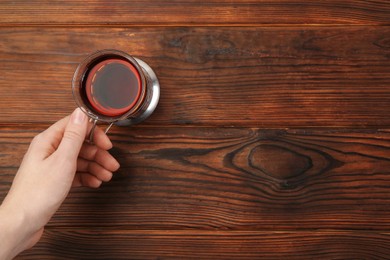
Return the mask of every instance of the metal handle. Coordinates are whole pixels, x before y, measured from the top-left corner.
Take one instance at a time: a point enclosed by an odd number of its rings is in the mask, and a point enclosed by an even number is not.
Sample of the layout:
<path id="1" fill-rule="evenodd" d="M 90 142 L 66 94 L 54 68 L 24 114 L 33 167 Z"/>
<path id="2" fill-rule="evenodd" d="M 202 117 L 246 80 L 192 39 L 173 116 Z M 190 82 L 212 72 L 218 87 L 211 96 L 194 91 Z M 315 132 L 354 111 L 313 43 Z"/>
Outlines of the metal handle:
<path id="1" fill-rule="evenodd" d="M 97 120 L 95 119 L 90 119 L 90 123 L 91 122 L 93 121 L 93 125 L 90 131 L 89 136 L 87 140 L 87 142 L 91 143 L 92 144 L 93 144 L 94 134 L 95 129 L 97 124 Z M 110 123 L 104 132 L 106 135 L 107 133 L 110 129 L 114 123 L 115 122 Z"/>
<path id="2" fill-rule="evenodd" d="M 108 124 L 108 126 L 104 132 L 106 135 L 107 133 L 110 129 L 114 123 L 113 121 L 112 124 L 111 122 L 109 126 Z"/>
<path id="3" fill-rule="evenodd" d="M 92 144 L 93 143 L 94 133 L 95 127 L 96 129 L 97 120 L 90 119 L 90 123 L 91 122 L 93 121 L 93 125 L 90 131 L 89 136 L 87 141 Z"/>

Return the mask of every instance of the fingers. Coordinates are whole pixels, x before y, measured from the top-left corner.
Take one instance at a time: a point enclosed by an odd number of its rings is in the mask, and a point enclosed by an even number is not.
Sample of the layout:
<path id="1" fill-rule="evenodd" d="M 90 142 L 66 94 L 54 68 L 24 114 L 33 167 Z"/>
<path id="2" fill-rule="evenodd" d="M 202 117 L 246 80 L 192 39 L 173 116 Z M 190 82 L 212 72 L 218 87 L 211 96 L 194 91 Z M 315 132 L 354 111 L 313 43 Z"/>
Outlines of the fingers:
<path id="1" fill-rule="evenodd" d="M 88 123 L 88 117 L 80 109 L 76 109 L 71 115 L 60 120 L 43 132 L 35 137 L 28 151 L 31 157 L 41 157 L 41 159 L 45 159 L 52 155 L 53 160 L 60 158 L 66 162 L 63 166 L 71 168 L 75 167 L 77 162 L 77 174 L 73 177 L 73 186 L 78 186 L 99 187 L 103 181 L 109 181 L 112 177 L 112 172 L 119 168 L 119 164 L 112 155 L 105 151 L 112 148 L 112 143 L 102 129 L 96 127 L 94 131 L 94 145 L 84 143 L 85 139 L 92 127 L 92 123 Z"/>
<path id="2" fill-rule="evenodd" d="M 111 180 L 114 171 L 118 170 L 119 164 L 113 156 L 107 151 L 95 146 L 90 144 L 84 143 L 84 144 L 80 151 L 79 157 L 77 161 L 77 173 L 74 180 L 73 185 L 75 187 L 82 186 L 86 186 L 96 188 L 100 186 L 102 182 L 107 182 Z"/>
<path id="3" fill-rule="evenodd" d="M 107 151 L 93 145 L 85 143 L 82 147 L 79 154 L 79 157 L 85 159 L 85 160 L 94 161 L 110 171 L 114 171 L 118 170 L 120 166 L 117 160 Z"/>
<path id="4" fill-rule="evenodd" d="M 45 159 L 57 150 L 64 136 L 67 125 L 72 123 L 70 122 L 71 116 L 67 116 L 58 121 L 52 125 L 47 129 L 35 137 L 34 138 L 29 148 L 28 152 L 32 157 L 40 159 Z M 96 127 L 94 131 L 94 139 L 93 141 L 95 145 L 105 150 L 111 149 L 113 145 L 108 137 L 100 127 Z M 87 131 L 85 131 L 84 138 L 86 138 L 92 128 L 93 124 L 89 122 Z M 71 131 L 77 131 L 77 128 L 71 127 Z M 84 133 L 79 133 L 80 136 Z M 72 132 L 71 135 L 75 135 Z M 78 108 L 77 110 L 81 112 Z"/>
<path id="5" fill-rule="evenodd" d="M 76 161 L 82 145 L 84 142 L 87 131 L 88 125 L 87 115 L 82 112 L 78 107 L 71 115 L 66 125 L 61 142 L 60 143 L 56 152 L 58 155 L 71 161 L 77 162 Z"/>
<path id="6" fill-rule="evenodd" d="M 93 138 L 93 143 L 97 146 L 104 150 L 108 150 L 112 148 L 113 147 L 112 143 L 105 132 L 99 127 L 98 126 L 94 129 Z M 91 122 L 88 127 L 88 132 L 89 134 L 91 130 L 93 125 Z"/>
<path id="7" fill-rule="evenodd" d="M 73 179 L 72 187 L 79 187 L 83 186 L 93 188 L 97 188 L 101 186 L 102 181 L 100 180 L 96 177 L 95 176 L 88 173 L 77 173 L 75 176 L 74 181 Z"/>
<path id="8" fill-rule="evenodd" d="M 30 157 L 33 157 L 39 159 L 45 159 L 52 154 L 56 150 L 62 139 L 65 128 L 69 121 L 70 116 L 68 116 L 58 121 L 52 125 L 47 129 L 41 133 L 34 137 L 29 148 L 28 152 Z"/>
<path id="9" fill-rule="evenodd" d="M 77 172 L 83 172 L 88 173 L 94 176 L 100 180 L 106 182 L 110 181 L 113 175 L 111 171 L 103 167 L 99 164 L 98 163 L 79 158 L 77 162 Z"/>

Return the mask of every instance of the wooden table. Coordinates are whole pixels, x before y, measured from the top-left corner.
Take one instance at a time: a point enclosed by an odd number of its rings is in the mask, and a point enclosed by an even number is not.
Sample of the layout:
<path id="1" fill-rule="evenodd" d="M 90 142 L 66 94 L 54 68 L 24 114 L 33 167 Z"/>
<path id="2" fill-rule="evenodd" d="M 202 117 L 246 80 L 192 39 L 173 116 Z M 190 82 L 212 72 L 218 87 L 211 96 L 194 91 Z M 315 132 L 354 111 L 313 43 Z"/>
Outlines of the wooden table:
<path id="1" fill-rule="evenodd" d="M 76 67 L 89 53 L 106 48 L 120 49 L 144 60 L 154 68 L 160 80 L 162 93 L 159 106 L 150 119 L 137 127 L 127 128 L 114 127 L 110 135 L 116 147 L 111 151 L 123 165 L 111 182 L 96 190 L 82 188 L 74 190 L 48 225 L 42 240 L 34 249 L 25 252 L 17 259 L 152 259 L 189 258 L 222 259 L 334 259 L 338 258 L 381 259 L 390 257 L 390 4 L 387 0 L 369 1 L 347 0 L 311 1 L 267 0 L 151 1 L 80 1 L 17 1 L 1 0 L 0 8 L 0 199 L 4 198 L 15 173 L 32 137 L 60 118 L 70 113 L 76 106 L 71 93 L 71 78 Z"/>

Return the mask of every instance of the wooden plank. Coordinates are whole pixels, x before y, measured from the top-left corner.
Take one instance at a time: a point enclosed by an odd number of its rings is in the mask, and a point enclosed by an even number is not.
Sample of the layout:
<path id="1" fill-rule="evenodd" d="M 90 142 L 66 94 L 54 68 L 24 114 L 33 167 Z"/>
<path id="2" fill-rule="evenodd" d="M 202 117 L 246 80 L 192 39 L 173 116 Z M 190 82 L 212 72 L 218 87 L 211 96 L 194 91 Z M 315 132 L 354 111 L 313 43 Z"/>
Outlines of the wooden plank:
<path id="1" fill-rule="evenodd" d="M 264 25 L 287 24 L 390 24 L 390 3 L 385 0 L 370 1 L 350 0 L 343 1 L 339 0 L 322 1 L 284 0 L 273 1 L 265 0 L 245 0 L 235 1 L 223 0 L 197 1 L 193 0 L 173 1 L 156 0 L 152 1 L 141 0 L 137 1 L 114 1 L 92 0 L 87 2 L 79 0 L 73 1 L 58 1 L 39 0 L 32 2 L 4 0 L 0 2 L 0 18 L 1 24 L 25 25 L 54 25 L 63 24 L 70 25 L 74 24 L 83 25 L 179 25 L 241 24 L 260 24 Z"/>
<path id="2" fill-rule="evenodd" d="M 375 233 L 369 232 L 363 233 L 350 231 L 338 232 L 333 231 L 323 232 L 312 231 L 302 232 L 255 232 L 203 231 L 130 231 L 126 230 L 112 231 L 92 229 L 66 230 L 50 229 L 45 233 L 42 241 L 34 249 L 27 251 L 17 259 L 129 259 L 260 259 L 364 259 L 386 259 L 390 254 L 390 235 L 386 233 Z"/>
<path id="3" fill-rule="evenodd" d="M 196 28 L 171 27 L 166 28 L 30 28 L 0 28 L 0 95 L 2 99 L 0 103 L 0 124 L 21 123 L 50 123 L 73 110 L 75 106 L 70 89 L 72 75 L 78 64 L 87 54 L 99 49 L 110 48 L 121 49 L 145 60 L 154 68 L 161 82 L 162 94 L 158 109 L 146 124 L 159 126 L 166 125 L 246 126 L 267 128 L 304 127 L 360 127 L 387 128 L 390 124 L 390 60 L 389 27 L 284 27 L 256 28 L 244 27 L 238 28 L 218 27 Z"/>
<path id="4" fill-rule="evenodd" d="M 136 230 L 154 230 L 158 229 L 245 230 L 347 229 L 390 230 L 390 131 L 362 130 L 358 132 L 337 130 L 266 130 L 239 128 L 184 128 L 168 127 L 162 128 L 148 127 L 120 128 L 116 127 L 111 134 L 115 147 L 113 152 L 123 166 L 110 182 L 97 190 L 75 189 L 48 225 L 58 227 L 124 227 Z M 0 175 L 0 198 L 4 197 L 29 141 L 40 129 L 26 129 L 0 128 L 0 164 L 2 168 Z"/>

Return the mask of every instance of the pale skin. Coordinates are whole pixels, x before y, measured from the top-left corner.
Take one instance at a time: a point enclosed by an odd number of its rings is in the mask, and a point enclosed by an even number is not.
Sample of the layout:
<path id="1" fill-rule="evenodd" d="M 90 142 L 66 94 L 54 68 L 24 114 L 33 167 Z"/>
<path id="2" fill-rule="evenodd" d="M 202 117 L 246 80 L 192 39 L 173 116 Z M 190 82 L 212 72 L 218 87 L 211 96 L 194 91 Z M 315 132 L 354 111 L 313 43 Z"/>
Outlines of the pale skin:
<path id="1" fill-rule="evenodd" d="M 41 237 L 45 226 L 63 202 L 72 187 L 86 186 L 92 188 L 98 188 L 103 182 L 107 182 L 112 178 L 113 172 L 119 169 L 119 164 L 107 150 L 112 149 L 112 143 L 104 132 L 100 128 L 95 128 L 94 145 L 89 144 L 84 141 L 91 127 L 87 117 L 80 109 L 76 109 L 71 115 L 60 120 L 38 135 L 33 139 L 26 153 L 14 179 L 10 190 L 0 207 L 0 259 L 12 259 L 21 252 L 35 245 Z"/>

